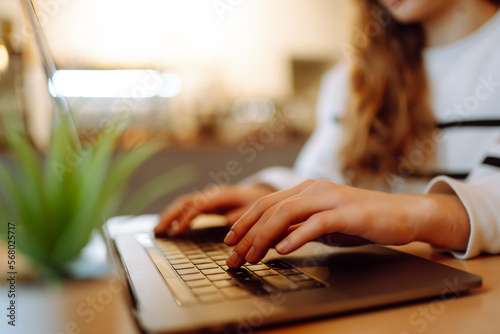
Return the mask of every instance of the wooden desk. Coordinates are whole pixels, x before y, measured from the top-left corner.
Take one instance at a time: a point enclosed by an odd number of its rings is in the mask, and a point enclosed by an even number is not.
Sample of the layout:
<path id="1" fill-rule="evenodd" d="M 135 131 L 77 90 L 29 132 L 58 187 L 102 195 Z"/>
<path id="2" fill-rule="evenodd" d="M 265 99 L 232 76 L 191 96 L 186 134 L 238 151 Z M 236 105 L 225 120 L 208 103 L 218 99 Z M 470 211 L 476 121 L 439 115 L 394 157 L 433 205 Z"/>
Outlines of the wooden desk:
<path id="1" fill-rule="evenodd" d="M 483 276 L 483 287 L 474 290 L 472 294 L 454 299 L 441 300 L 440 298 L 376 309 L 260 330 L 261 334 L 282 333 L 392 333 L 396 334 L 441 333 L 500 333 L 500 256 L 482 256 L 471 260 L 461 261 L 448 256 L 433 252 L 427 244 L 416 243 L 394 248 L 436 261 L 457 268 Z M 1 333 L 19 333 L 68 334 L 87 333 L 98 334 L 102 333 L 139 334 L 127 303 L 126 289 L 114 276 L 96 280 L 66 281 L 60 285 L 50 287 L 40 282 L 21 285 L 18 289 L 18 297 L 17 326 L 14 328 L 6 325 L 5 308 L 7 289 L 5 283 L 0 284 Z"/>
<path id="2" fill-rule="evenodd" d="M 415 243 L 393 248 L 451 266 L 483 277 L 483 286 L 475 290 L 469 295 L 443 301 L 439 298 L 371 310 L 291 325 L 269 330 L 262 330 L 260 334 L 277 333 L 349 333 L 414 334 L 424 333 L 428 334 L 435 333 L 500 333 L 500 256 L 482 256 L 469 260 L 459 260 L 447 255 L 436 253 L 429 245 L 422 243 Z"/>

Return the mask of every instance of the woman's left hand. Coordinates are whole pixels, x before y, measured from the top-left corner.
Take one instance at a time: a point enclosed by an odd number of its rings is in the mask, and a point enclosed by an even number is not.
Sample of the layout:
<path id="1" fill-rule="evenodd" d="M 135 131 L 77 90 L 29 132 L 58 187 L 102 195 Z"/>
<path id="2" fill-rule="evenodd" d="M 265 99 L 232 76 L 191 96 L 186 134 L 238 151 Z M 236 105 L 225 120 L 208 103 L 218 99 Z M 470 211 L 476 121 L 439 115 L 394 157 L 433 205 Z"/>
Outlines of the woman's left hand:
<path id="1" fill-rule="evenodd" d="M 340 246 L 349 246 L 371 242 L 381 244 L 401 245 L 418 240 L 430 242 L 438 246 L 459 249 L 466 247 L 469 232 L 467 213 L 455 195 L 419 195 L 391 194 L 346 186 L 324 181 L 308 180 L 294 187 L 265 196 L 258 200 L 233 226 L 225 239 L 227 245 L 237 245 L 226 263 L 231 267 L 239 267 L 246 261 L 253 263 L 259 262 L 273 245 L 280 254 L 287 254 L 299 248 L 309 241 L 317 240 Z M 440 210 L 452 210 L 453 214 L 448 214 L 450 219 L 439 214 Z M 455 221 L 458 216 L 462 221 Z M 455 232 L 450 237 L 449 231 Z"/>

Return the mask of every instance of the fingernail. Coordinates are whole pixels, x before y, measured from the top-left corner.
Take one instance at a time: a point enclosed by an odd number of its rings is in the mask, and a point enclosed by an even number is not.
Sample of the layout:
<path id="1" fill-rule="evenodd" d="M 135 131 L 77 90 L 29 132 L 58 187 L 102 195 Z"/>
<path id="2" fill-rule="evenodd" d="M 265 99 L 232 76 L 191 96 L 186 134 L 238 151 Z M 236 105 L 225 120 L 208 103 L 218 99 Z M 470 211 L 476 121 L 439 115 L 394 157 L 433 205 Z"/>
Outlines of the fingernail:
<path id="1" fill-rule="evenodd" d="M 173 221 L 170 227 L 168 232 L 169 236 L 172 236 L 176 235 L 179 228 L 179 223 L 176 219 L 175 221 Z"/>
<path id="2" fill-rule="evenodd" d="M 226 264 L 231 267 L 233 267 L 237 265 L 238 259 L 238 253 L 235 251 L 233 251 L 230 255 L 226 261 Z"/>
<path id="3" fill-rule="evenodd" d="M 224 240 L 225 243 L 229 245 L 232 245 L 233 241 L 234 241 L 235 237 L 236 236 L 234 231 L 232 230 L 230 230 L 228 234 L 226 236 Z"/>
<path id="4" fill-rule="evenodd" d="M 246 256 L 246 260 L 249 262 L 253 262 L 251 261 L 254 260 L 255 251 L 255 247 L 254 249 L 253 245 L 249 251 Z"/>
<path id="5" fill-rule="evenodd" d="M 289 247 L 289 243 L 286 239 L 282 241 L 274 248 L 281 254 L 285 253 L 287 252 Z"/>

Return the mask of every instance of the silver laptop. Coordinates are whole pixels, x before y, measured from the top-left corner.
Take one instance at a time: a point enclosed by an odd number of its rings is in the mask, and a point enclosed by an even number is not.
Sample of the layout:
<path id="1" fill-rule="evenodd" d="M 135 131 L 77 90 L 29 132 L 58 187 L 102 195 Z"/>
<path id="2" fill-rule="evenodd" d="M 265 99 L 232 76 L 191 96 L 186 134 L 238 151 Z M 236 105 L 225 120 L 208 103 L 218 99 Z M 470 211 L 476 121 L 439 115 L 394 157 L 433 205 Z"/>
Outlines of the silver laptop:
<path id="1" fill-rule="evenodd" d="M 117 218 L 113 225 L 126 226 L 127 232 L 112 231 L 112 237 L 116 258 L 128 281 L 133 302 L 133 310 L 141 328 L 147 332 L 160 333 L 179 333 L 205 331 L 246 333 L 264 326 L 338 314 L 351 311 L 433 297 L 445 298 L 458 296 L 475 287 L 481 286 L 481 277 L 415 256 L 376 245 L 347 248 L 334 247 L 315 242 L 310 243 L 290 255 L 282 256 L 273 250 L 258 264 L 247 264 L 236 270 L 227 268 L 225 261 L 232 248 L 225 245 L 222 241 L 228 229 L 220 226 L 194 229 L 184 236 L 175 238 L 156 238 L 150 231 L 156 221 L 157 216 L 133 218 Z M 142 228 L 150 232 L 139 232 Z"/>
<path id="2" fill-rule="evenodd" d="M 258 264 L 247 264 L 238 269 L 229 269 L 224 262 L 232 250 L 222 242 L 228 228 L 221 225 L 194 229 L 184 236 L 176 238 L 156 238 L 151 231 L 157 217 L 145 217 L 116 219 L 109 224 L 121 228 L 103 231 L 108 235 L 115 263 L 123 274 L 129 286 L 132 310 L 142 331 L 156 333 L 179 333 L 209 331 L 220 332 L 228 331 L 249 332 L 261 327 L 311 318 L 334 315 L 351 311 L 439 296 L 445 299 L 449 294 L 454 297 L 482 284 L 481 277 L 421 258 L 376 245 L 348 248 L 342 248 L 311 242 L 289 256 L 281 256 L 273 250 Z M 31 0 L 21 0 L 27 9 L 31 24 L 50 80 L 55 69 Z"/>

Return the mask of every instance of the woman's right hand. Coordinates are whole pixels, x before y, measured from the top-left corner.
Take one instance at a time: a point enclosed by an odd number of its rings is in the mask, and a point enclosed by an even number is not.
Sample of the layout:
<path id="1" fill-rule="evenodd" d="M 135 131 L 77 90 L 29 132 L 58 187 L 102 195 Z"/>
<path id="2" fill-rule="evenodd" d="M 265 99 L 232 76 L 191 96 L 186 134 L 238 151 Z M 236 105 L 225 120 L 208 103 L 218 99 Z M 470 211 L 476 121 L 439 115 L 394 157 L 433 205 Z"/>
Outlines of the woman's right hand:
<path id="1" fill-rule="evenodd" d="M 155 235 L 162 235 L 167 234 L 172 235 L 177 235 L 183 233 L 189 226 L 191 221 L 200 214 L 205 213 L 213 213 L 222 214 L 226 216 L 229 225 L 231 225 L 252 206 L 256 200 L 275 191 L 272 187 L 262 184 L 257 184 L 249 187 L 230 185 L 215 186 L 207 189 L 202 192 L 191 193 L 180 197 L 171 204 L 167 206 L 160 216 L 160 220 L 158 224 L 155 228 Z"/>

